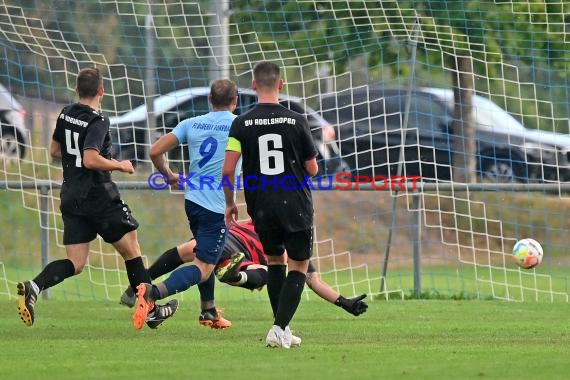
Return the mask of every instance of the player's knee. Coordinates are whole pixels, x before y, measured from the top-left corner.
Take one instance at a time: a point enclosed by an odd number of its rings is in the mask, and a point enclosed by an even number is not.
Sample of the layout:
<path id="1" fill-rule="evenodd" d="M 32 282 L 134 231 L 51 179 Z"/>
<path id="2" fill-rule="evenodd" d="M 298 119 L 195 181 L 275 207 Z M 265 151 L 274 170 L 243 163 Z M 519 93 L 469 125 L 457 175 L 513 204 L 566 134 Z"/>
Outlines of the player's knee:
<path id="1" fill-rule="evenodd" d="M 189 243 L 185 243 L 177 247 L 178 253 L 182 261 L 185 263 L 194 261 L 195 257 L 194 247 Z"/>
<path id="2" fill-rule="evenodd" d="M 214 265 L 202 263 L 203 262 L 197 262 L 196 265 L 197 267 L 200 271 L 201 276 L 200 281 L 201 283 L 207 281 L 213 272 L 214 266 Z"/>

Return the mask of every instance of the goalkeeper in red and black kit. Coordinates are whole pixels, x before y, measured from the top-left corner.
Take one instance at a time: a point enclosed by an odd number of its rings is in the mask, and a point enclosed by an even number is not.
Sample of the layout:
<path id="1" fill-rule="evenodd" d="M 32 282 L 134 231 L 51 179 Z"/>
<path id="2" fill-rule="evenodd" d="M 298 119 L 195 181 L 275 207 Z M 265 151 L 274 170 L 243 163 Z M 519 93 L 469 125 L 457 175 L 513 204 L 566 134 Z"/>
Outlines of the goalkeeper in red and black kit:
<path id="1" fill-rule="evenodd" d="M 261 290 L 267 283 L 267 263 L 262 245 L 251 221 L 247 221 L 230 227 L 219 262 L 216 266 L 214 272 L 219 281 L 232 285 L 252 290 Z M 320 277 L 313 265 L 310 262 L 305 283 L 320 297 L 342 308 L 354 316 L 358 316 L 366 311 L 368 306 L 364 300 L 366 293 L 352 298 L 345 298 L 324 281 Z M 148 268 L 149 274 L 153 280 L 173 270 L 184 263 L 193 261 L 196 241 L 193 239 L 166 251 Z M 129 287 L 121 297 L 121 303 L 130 307 L 135 306 L 135 294 Z"/>

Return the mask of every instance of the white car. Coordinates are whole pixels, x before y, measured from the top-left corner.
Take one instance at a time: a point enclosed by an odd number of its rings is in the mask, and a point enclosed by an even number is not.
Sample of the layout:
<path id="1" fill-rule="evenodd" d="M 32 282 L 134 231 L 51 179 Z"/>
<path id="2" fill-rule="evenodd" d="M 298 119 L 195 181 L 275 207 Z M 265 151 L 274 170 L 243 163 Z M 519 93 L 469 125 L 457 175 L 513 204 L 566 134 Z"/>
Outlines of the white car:
<path id="1" fill-rule="evenodd" d="M 502 136 L 496 139 L 510 142 L 510 151 L 519 151 L 527 165 L 528 181 L 570 181 L 570 135 L 546 131 L 532 130 L 525 127 L 505 110 L 492 101 L 480 95 L 473 95 L 473 102 L 475 121 L 475 127 L 478 134 L 487 132 L 497 137 Z M 452 89 L 430 88 L 420 88 L 420 90 L 434 95 L 446 104 L 450 113 L 453 114 L 454 102 L 454 94 Z M 506 161 L 496 161 L 493 169 L 496 176 L 510 174 L 512 164 Z"/>
<path id="2" fill-rule="evenodd" d="M 6 87 L 0 84 L 0 156 L 6 159 L 21 159 L 25 157 L 26 151 L 26 147 L 28 146 L 29 134 L 25 123 L 26 111 L 23 106 L 19 103 Z"/>
<path id="3" fill-rule="evenodd" d="M 153 141 L 158 137 L 171 131 L 181 120 L 209 112 L 208 96 L 210 92 L 210 87 L 195 87 L 174 91 L 155 98 L 153 105 L 153 114 L 156 115 L 154 132 L 147 129 L 147 111 L 145 103 L 124 114 L 109 118 L 113 143 L 116 156 L 122 159 L 129 159 L 136 163 L 145 159 L 145 151 L 149 146 L 149 138 Z M 290 96 L 280 95 L 280 103 L 294 111 L 306 116 L 318 151 L 318 159 L 320 174 L 332 174 L 344 170 L 346 167 L 340 159 L 334 128 L 316 112 L 310 108 L 305 106 L 302 99 Z M 235 113 L 239 115 L 254 106 L 257 102 L 257 97 L 254 91 L 250 89 L 238 89 L 238 104 Z M 187 162 L 187 154 L 186 149 L 179 149 L 169 153 L 169 161 L 174 162 L 180 162 L 182 157 Z M 177 169 L 182 170 L 187 166 L 185 164 Z"/>
<path id="4" fill-rule="evenodd" d="M 453 118 L 454 104 L 453 91 L 449 89 L 417 88 L 410 91 L 404 88 L 389 88 L 381 86 L 363 86 L 321 95 L 319 109 L 323 116 L 337 127 L 336 134 L 342 158 L 356 175 L 374 176 L 379 175 L 392 176 L 400 172 L 406 175 L 420 175 L 425 180 L 449 181 L 452 177 L 453 157 L 456 153 L 454 143 Z M 570 182 L 570 137 L 564 134 L 531 130 L 526 128 L 504 110 L 484 97 L 474 96 L 475 117 L 476 171 L 481 180 L 495 182 Z"/>

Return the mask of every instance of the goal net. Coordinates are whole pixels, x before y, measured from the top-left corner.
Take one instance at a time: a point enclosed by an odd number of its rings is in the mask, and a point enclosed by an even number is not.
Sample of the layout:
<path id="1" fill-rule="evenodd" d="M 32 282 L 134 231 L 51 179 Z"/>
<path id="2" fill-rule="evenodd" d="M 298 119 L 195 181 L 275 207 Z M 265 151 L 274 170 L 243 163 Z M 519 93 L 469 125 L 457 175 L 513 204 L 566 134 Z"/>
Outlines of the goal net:
<path id="1" fill-rule="evenodd" d="M 191 237 L 183 209 L 183 194 L 150 189 L 147 178 L 154 171 L 147 154 L 154 139 L 172 129 L 179 120 L 209 111 L 204 90 L 213 79 L 229 77 L 242 89 L 237 112 L 244 112 L 257 101 L 249 88 L 253 64 L 266 59 L 282 66 L 284 104 L 308 117 L 319 153 L 320 186 L 315 186 L 315 237 L 313 262 L 324 279 L 346 296 L 364 292 L 383 298 L 464 298 L 567 302 L 569 296 L 565 233 L 570 229 L 567 198 L 570 163 L 568 63 L 570 59 L 569 5 L 563 1 L 338 1 L 139 1 L 135 0 L 51 1 L 0 1 L 0 180 L 1 190 L 0 295 L 12 299 L 17 281 L 33 278 L 49 260 L 65 257 L 59 201 L 61 165 L 50 158 L 47 151 L 60 107 L 75 100 L 75 77 L 83 67 L 97 66 L 105 77 L 104 113 L 110 117 L 115 157 L 132 160 L 138 169 L 134 175 L 112 174 L 140 223 L 139 238 L 147 265 L 161 253 Z M 93 242 L 86 271 L 49 291 L 50 297 L 117 299 L 128 282 L 121 257 L 99 238 Z M 516 240 L 527 237 L 537 239 L 545 250 L 543 264 L 532 270 L 518 269 L 510 254 Z M 169 154 L 169 161 L 182 172 L 187 158 L 182 149 Z"/>

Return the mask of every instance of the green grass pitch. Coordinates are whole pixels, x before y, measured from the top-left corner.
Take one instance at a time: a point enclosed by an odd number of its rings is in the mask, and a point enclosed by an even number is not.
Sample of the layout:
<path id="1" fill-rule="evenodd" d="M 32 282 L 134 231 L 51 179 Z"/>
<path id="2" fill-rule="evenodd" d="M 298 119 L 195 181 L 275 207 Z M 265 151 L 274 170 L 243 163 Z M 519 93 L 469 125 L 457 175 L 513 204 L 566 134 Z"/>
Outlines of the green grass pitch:
<path id="1" fill-rule="evenodd" d="M 233 322 L 233 327 L 226 330 L 213 330 L 198 325 L 197 292 L 192 290 L 186 294 L 176 315 L 156 330 L 135 330 L 131 322 L 132 310 L 111 301 L 66 301 L 58 299 L 39 299 L 36 309 L 36 324 L 27 328 L 18 317 L 15 299 L 0 301 L 0 379 L 126 379 L 179 378 L 248 379 L 567 379 L 570 355 L 569 310 L 566 303 L 431 300 L 419 301 L 370 301 L 368 312 L 359 317 L 353 317 L 342 310 L 317 298 L 303 299 L 291 327 L 303 340 L 302 347 L 286 350 L 265 348 L 264 340 L 271 323 L 269 303 L 264 292 L 247 299 L 242 295 L 226 297 L 217 305 L 225 308 L 225 316 Z"/>

